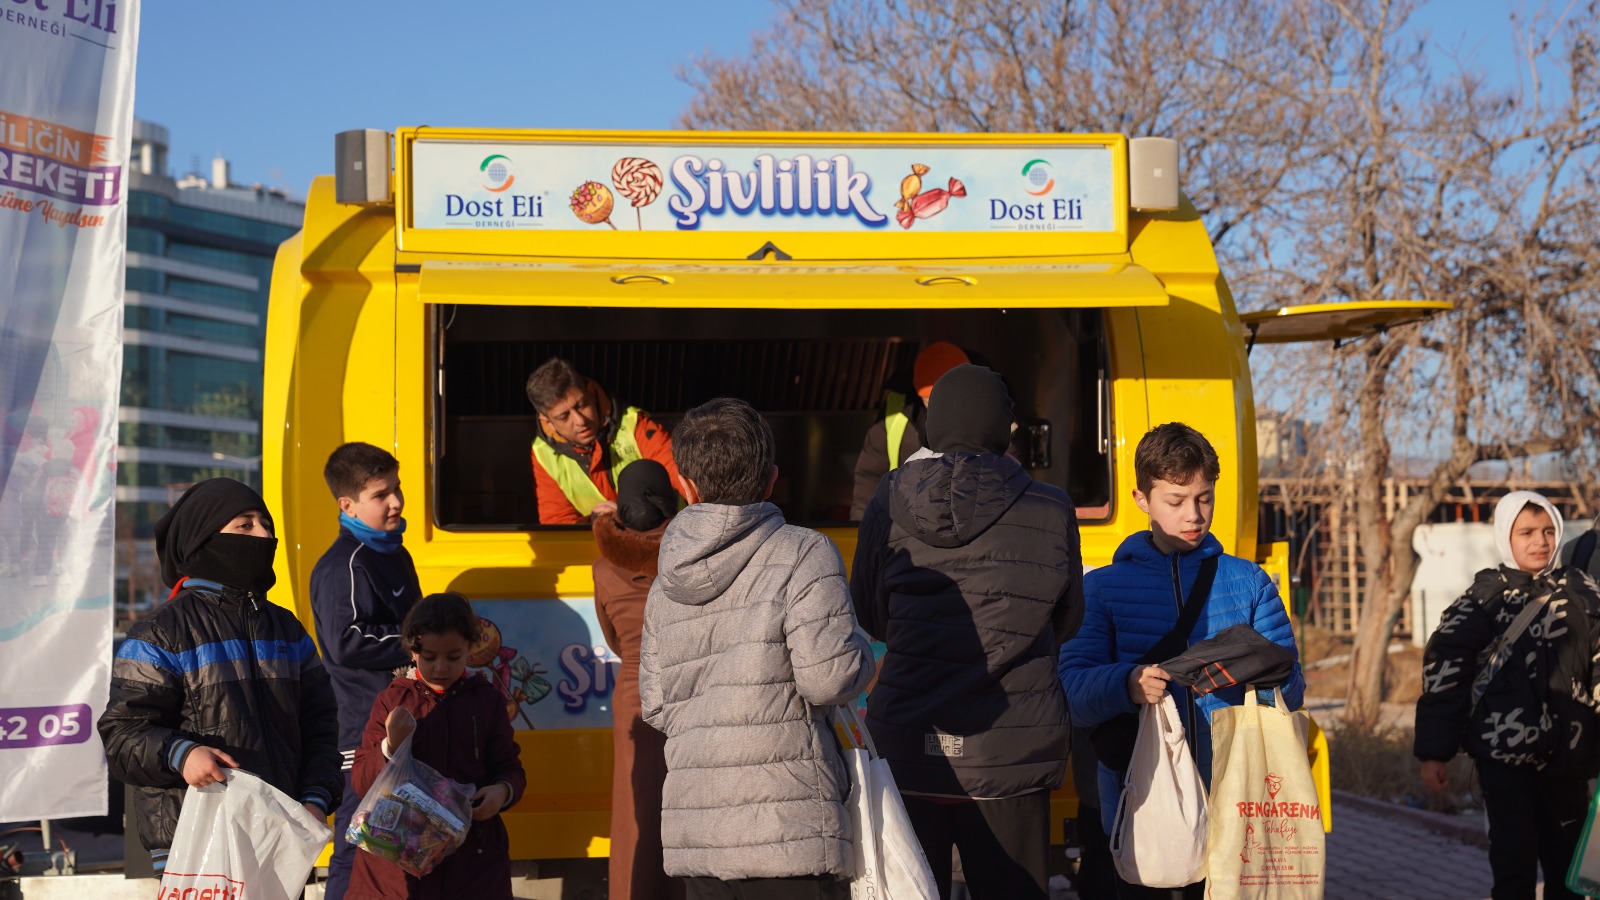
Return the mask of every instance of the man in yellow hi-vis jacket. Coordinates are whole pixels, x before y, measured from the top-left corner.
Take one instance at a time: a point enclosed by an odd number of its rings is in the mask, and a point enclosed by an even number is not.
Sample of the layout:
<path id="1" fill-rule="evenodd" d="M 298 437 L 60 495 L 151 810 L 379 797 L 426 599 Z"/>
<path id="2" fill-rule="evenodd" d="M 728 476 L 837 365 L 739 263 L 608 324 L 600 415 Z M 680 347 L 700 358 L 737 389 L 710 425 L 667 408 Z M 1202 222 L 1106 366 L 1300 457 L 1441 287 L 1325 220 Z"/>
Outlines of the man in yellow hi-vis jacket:
<path id="1" fill-rule="evenodd" d="M 531 452 L 540 524 L 577 524 L 585 522 L 592 513 L 615 511 L 617 475 L 630 463 L 639 459 L 653 459 L 666 467 L 675 487 L 679 484 L 668 431 L 639 408 L 628 406 L 618 411 L 601 387 L 562 358 L 552 358 L 530 374 L 526 391 L 538 414 L 539 433 L 534 439 Z"/>

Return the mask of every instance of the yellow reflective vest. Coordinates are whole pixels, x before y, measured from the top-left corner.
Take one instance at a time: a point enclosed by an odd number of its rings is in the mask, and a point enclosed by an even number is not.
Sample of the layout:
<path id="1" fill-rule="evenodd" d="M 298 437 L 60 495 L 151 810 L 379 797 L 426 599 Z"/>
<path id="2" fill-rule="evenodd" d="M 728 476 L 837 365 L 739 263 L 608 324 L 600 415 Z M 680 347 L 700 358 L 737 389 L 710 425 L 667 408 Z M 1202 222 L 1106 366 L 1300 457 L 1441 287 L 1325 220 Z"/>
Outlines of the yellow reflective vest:
<path id="1" fill-rule="evenodd" d="M 911 420 L 904 411 L 907 401 L 907 395 L 896 391 L 890 391 L 886 393 L 885 408 L 886 448 L 890 472 L 899 467 L 899 457 L 904 434 Z"/>
<path id="2" fill-rule="evenodd" d="M 554 479 L 566 498 L 582 516 L 589 516 L 596 505 L 608 499 L 593 481 L 586 466 L 570 456 L 558 453 L 548 441 L 541 438 L 533 441 L 533 456 L 540 466 Z M 635 431 L 640 413 L 638 407 L 626 407 L 614 430 L 609 445 L 611 464 L 611 476 L 614 484 L 617 477 L 628 464 L 641 458 L 642 454 L 635 439 Z"/>

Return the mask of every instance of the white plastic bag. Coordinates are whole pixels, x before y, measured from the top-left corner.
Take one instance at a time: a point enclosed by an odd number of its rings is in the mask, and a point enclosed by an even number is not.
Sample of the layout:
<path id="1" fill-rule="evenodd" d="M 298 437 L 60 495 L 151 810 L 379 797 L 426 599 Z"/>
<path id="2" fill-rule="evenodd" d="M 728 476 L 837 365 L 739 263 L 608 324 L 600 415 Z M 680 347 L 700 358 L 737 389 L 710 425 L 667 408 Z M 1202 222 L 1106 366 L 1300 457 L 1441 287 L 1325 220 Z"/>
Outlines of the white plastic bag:
<path id="1" fill-rule="evenodd" d="M 1172 697 L 1168 695 L 1159 703 L 1142 706 L 1139 729 L 1119 800 L 1111 841 L 1111 851 L 1119 875 L 1129 883 L 1158 888 L 1179 888 L 1205 879 L 1208 806 L 1204 783 L 1194 762 Z"/>
<path id="2" fill-rule="evenodd" d="M 316 858 L 331 837 L 331 830 L 295 800 L 254 775 L 238 769 L 228 769 L 228 781 L 187 789 L 158 897 L 162 900 L 184 897 L 247 898 L 251 900 L 293 900 L 300 896 Z"/>
<path id="3" fill-rule="evenodd" d="M 847 803 L 852 819 L 852 843 L 856 851 L 856 873 L 851 882 L 851 900 L 939 900 L 938 889 L 909 819 L 887 761 L 878 756 L 854 706 L 836 708 L 833 717 L 851 787 Z"/>

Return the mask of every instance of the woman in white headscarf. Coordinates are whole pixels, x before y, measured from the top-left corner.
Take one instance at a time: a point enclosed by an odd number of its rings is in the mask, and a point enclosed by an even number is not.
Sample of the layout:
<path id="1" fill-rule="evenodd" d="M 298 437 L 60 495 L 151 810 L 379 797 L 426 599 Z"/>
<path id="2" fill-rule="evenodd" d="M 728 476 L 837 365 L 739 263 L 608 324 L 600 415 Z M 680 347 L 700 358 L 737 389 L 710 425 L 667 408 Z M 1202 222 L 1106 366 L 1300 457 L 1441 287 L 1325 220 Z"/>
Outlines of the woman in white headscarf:
<path id="1" fill-rule="evenodd" d="M 1415 749 L 1424 782 L 1435 791 L 1447 787 L 1446 763 L 1463 749 L 1474 759 L 1487 810 L 1494 900 L 1534 899 L 1537 868 L 1543 868 L 1545 899 L 1579 897 L 1563 886 L 1590 804 L 1588 783 L 1600 767 L 1600 704 L 1595 693 L 1600 656 L 1600 596 L 1592 579 L 1578 569 L 1557 565 L 1564 519 L 1545 497 L 1531 491 L 1514 491 L 1500 501 L 1494 513 L 1494 534 L 1501 565 L 1479 572 L 1471 588 L 1446 610 L 1424 653 L 1423 693 L 1417 704 Z"/>

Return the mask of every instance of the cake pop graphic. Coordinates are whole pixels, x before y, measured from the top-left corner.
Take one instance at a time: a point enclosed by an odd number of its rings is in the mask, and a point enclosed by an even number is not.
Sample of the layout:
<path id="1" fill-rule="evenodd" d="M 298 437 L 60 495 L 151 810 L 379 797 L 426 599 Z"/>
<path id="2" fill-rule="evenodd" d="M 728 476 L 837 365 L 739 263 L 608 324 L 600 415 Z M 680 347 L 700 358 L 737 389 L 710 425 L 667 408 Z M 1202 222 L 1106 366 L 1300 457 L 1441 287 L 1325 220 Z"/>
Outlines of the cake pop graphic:
<path id="1" fill-rule="evenodd" d="M 910 209 L 911 201 L 921 192 L 922 176 L 927 174 L 930 170 L 928 166 L 923 164 L 913 164 L 911 167 L 912 173 L 903 179 L 900 187 L 901 199 L 896 202 L 896 208 L 903 211 Z"/>
<path id="2" fill-rule="evenodd" d="M 611 173 L 612 184 L 634 206 L 642 232 L 642 208 L 656 200 L 664 183 L 660 167 L 645 158 L 625 157 L 616 162 Z"/>
<path id="3" fill-rule="evenodd" d="M 510 681 L 509 662 L 517 657 L 517 650 L 503 646 L 502 633 L 496 624 L 485 618 L 480 617 L 480 638 L 469 647 L 467 665 L 473 668 L 488 669 L 493 682 L 504 695 L 510 696 Z"/>
<path id="4" fill-rule="evenodd" d="M 603 222 L 616 231 L 616 226 L 609 220 L 614 208 L 614 197 L 610 189 L 597 182 L 590 181 L 582 184 L 574 191 L 569 202 L 573 213 L 581 220 L 589 224 L 598 224 Z"/>

